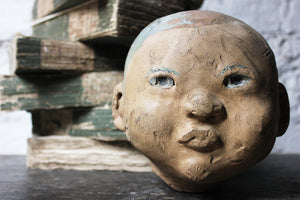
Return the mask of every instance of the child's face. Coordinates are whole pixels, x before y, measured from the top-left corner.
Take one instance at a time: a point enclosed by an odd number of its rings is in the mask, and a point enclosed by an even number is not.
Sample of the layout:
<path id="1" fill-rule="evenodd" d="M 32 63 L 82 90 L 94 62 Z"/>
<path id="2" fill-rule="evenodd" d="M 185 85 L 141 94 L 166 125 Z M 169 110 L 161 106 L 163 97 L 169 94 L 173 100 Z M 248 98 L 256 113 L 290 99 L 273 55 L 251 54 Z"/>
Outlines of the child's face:
<path id="1" fill-rule="evenodd" d="M 250 52 L 255 45 L 240 45 L 240 38 L 217 30 L 227 27 L 221 25 L 208 27 L 175 29 L 158 33 L 148 37 L 134 55 L 128 67 L 125 82 L 123 118 L 126 132 L 132 144 L 151 160 L 155 172 L 175 189 L 187 191 L 196 191 L 199 186 L 214 183 L 225 179 L 237 173 L 263 159 L 270 151 L 278 133 L 276 124 L 278 123 L 277 76 L 267 59 Z"/>

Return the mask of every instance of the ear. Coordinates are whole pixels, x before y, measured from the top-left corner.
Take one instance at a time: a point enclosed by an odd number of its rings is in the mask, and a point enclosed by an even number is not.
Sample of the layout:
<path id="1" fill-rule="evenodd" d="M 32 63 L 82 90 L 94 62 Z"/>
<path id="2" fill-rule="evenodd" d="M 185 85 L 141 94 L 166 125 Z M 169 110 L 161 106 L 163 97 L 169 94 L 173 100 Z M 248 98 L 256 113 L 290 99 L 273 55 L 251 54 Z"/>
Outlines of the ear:
<path id="1" fill-rule="evenodd" d="M 283 84 L 279 83 L 278 86 L 279 104 L 279 112 L 278 131 L 278 135 L 276 136 L 281 136 L 284 134 L 288 127 L 290 119 L 290 109 L 288 95 L 286 89 Z"/>
<path id="2" fill-rule="evenodd" d="M 124 101 L 122 87 L 123 83 L 122 82 L 118 84 L 117 84 L 114 89 L 112 104 L 112 113 L 114 121 L 114 125 L 120 130 L 123 131 L 125 130 L 125 127 L 123 119 L 123 107 Z"/>

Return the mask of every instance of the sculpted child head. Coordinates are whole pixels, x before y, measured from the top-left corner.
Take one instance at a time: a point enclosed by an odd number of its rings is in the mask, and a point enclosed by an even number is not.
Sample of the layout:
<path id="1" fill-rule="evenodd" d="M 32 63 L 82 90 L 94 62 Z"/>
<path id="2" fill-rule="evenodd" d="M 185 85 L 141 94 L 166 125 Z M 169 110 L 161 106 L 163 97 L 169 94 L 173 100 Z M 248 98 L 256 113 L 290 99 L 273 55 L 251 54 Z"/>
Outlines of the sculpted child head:
<path id="1" fill-rule="evenodd" d="M 244 170 L 265 158 L 271 150 L 277 136 L 281 136 L 285 131 L 289 122 L 289 104 L 287 94 L 283 85 L 278 82 L 277 70 L 273 52 L 261 35 L 244 23 L 234 18 L 220 13 L 205 11 L 188 11 L 171 15 L 158 19 L 143 30 L 134 42 L 128 54 L 123 84 L 116 86 L 113 102 L 113 114 L 116 127 L 125 131 L 131 143 L 151 160 L 153 171 L 174 189 L 189 192 L 199 192 Z"/>

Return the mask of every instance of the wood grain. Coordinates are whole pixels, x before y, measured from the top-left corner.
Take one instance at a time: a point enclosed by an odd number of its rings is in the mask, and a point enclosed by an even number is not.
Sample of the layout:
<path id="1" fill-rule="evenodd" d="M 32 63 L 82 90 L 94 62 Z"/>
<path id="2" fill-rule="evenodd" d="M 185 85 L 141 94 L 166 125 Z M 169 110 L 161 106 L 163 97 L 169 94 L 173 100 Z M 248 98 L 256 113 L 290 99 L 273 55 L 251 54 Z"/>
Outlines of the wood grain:
<path id="1" fill-rule="evenodd" d="M 33 137 L 28 139 L 27 166 L 31 168 L 50 169 L 54 169 L 61 168 L 65 169 L 88 170 L 121 170 L 141 172 L 146 171 L 151 171 L 148 159 L 135 149 L 127 142 L 113 142 L 113 143 L 94 140 L 90 138 L 81 137 L 59 136 L 49 136 L 47 137 Z"/>
<path id="2" fill-rule="evenodd" d="M 195 8 L 197 5 L 201 5 L 202 1 L 190 0 L 155 0 L 151 1 L 129 0 L 112 0 L 100 1 L 101 0 L 88 2 L 83 5 L 57 15 L 52 18 L 47 18 L 39 20 L 33 27 L 33 36 L 61 40 L 84 41 L 91 41 L 117 43 L 129 46 L 133 40 L 143 28 L 156 19 L 163 16 L 182 11 Z"/>
<path id="3" fill-rule="evenodd" d="M 81 75 L 73 76 L 36 76 L 31 77 L 17 76 L 0 76 L 0 104 L 1 110 L 26 110 L 49 109 L 58 109 L 74 107 L 86 107 L 110 105 L 114 87 L 117 83 L 121 82 L 123 76 L 123 72 L 117 71 L 112 71 L 108 72 L 92 72 Z"/>
<path id="4" fill-rule="evenodd" d="M 127 141 L 125 133 L 120 131 L 116 129 L 113 123 L 112 113 L 110 107 L 96 107 L 92 108 L 84 108 L 70 109 L 48 110 L 40 110 L 32 111 L 32 120 L 33 134 L 39 136 L 62 135 L 79 136 L 88 137 L 103 141 Z"/>
<path id="5" fill-rule="evenodd" d="M 10 70 L 11 74 L 55 73 L 80 72 L 100 71 L 119 70 L 123 70 L 125 60 L 128 49 L 122 46 L 110 45 L 84 44 L 80 42 L 60 41 L 35 38 L 36 37 L 27 37 L 20 35 L 16 35 L 13 40 L 10 53 Z"/>
<path id="6" fill-rule="evenodd" d="M 36 0 L 32 11 L 32 17 L 33 19 L 37 19 L 43 17 L 52 13 L 61 11 L 67 9 L 71 7 L 76 6 L 89 0 Z"/>

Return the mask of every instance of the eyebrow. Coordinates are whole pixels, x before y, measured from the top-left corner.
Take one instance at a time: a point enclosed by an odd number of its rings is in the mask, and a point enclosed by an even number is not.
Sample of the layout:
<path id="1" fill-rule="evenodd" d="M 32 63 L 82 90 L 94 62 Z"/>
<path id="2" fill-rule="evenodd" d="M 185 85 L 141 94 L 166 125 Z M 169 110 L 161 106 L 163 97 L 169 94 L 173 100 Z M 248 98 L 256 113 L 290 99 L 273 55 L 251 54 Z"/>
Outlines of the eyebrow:
<path id="1" fill-rule="evenodd" d="M 176 75 L 180 75 L 178 74 L 180 73 L 172 69 L 164 67 L 160 68 L 154 69 L 150 69 L 147 74 L 147 75 L 157 72 L 162 71 L 160 72 L 165 72 L 172 73 Z"/>
<path id="2" fill-rule="evenodd" d="M 237 67 L 241 68 L 246 69 L 247 67 L 243 65 L 233 65 L 229 66 L 226 66 L 218 76 L 220 76 L 224 74 L 225 72 L 234 68 Z"/>

